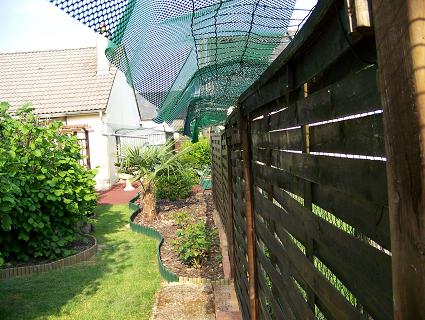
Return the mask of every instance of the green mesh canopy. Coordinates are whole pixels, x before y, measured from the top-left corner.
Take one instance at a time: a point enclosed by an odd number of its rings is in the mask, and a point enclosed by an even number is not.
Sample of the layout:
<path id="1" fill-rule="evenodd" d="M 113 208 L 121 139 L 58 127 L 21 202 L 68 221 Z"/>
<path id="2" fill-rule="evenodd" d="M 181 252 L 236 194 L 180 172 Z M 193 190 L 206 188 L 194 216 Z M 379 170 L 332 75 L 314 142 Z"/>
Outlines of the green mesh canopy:
<path id="1" fill-rule="evenodd" d="M 191 0 L 186 1 L 172 0 L 49 0 L 55 5 L 94 30 L 109 38 L 109 45 L 105 53 L 110 61 L 126 75 L 128 81 L 141 96 L 156 106 L 158 111 L 157 122 L 170 122 L 181 116 L 185 116 L 185 134 L 192 135 L 203 127 L 220 124 L 225 121 L 229 107 L 235 106 L 238 97 L 257 79 L 270 63 L 277 47 L 281 47 L 290 40 L 287 32 L 296 0 Z"/>

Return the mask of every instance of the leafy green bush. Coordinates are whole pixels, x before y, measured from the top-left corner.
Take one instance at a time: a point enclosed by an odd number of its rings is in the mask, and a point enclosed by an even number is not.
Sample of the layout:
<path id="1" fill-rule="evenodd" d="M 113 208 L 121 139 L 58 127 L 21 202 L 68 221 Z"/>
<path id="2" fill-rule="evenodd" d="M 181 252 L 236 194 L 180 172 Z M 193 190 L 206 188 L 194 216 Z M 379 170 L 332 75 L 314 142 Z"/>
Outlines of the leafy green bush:
<path id="1" fill-rule="evenodd" d="M 177 239 L 173 241 L 174 248 L 182 262 L 194 268 L 200 268 L 202 263 L 207 256 L 209 251 L 213 244 L 213 233 L 206 228 L 203 221 L 197 221 L 199 222 L 187 225 L 176 232 Z"/>
<path id="2" fill-rule="evenodd" d="M 191 174 L 185 171 L 169 175 L 165 175 L 157 176 L 155 185 L 156 189 L 155 195 L 159 199 L 165 199 L 173 201 L 179 199 L 184 199 L 190 196 L 192 190 L 193 182 L 193 178 Z"/>
<path id="3" fill-rule="evenodd" d="M 210 144 L 208 139 L 202 139 L 197 142 L 193 143 L 189 141 L 183 143 L 182 146 L 184 148 L 190 147 L 190 151 L 181 156 L 181 161 L 186 164 L 191 168 L 192 168 L 196 171 L 205 169 L 205 167 L 210 167 L 211 163 L 210 154 Z"/>
<path id="4" fill-rule="evenodd" d="M 75 239 L 77 234 L 76 229 L 77 224 L 91 214 L 97 204 L 97 195 L 94 189 L 94 171 L 88 170 L 78 163 L 82 156 L 76 138 L 59 133 L 61 123 L 55 122 L 40 127 L 29 106 L 22 107 L 13 118 L 8 114 L 8 103 L 0 103 L 0 245 L 2 258 L 6 261 L 24 261 L 36 257 L 56 258 L 72 254 L 67 245 Z"/>

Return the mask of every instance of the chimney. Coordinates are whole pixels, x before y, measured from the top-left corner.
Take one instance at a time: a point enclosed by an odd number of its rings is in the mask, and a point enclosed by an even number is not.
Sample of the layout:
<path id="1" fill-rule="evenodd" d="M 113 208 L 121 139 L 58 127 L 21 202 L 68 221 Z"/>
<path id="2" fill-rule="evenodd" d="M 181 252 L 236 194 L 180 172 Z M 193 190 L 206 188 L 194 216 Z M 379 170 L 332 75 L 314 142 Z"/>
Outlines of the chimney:
<path id="1" fill-rule="evenodd" d="M 99 29 L 99 33 L 97 36 L 96 40 L 97 62 L 97 75 L 104 75 L 109 74 L 110 64 L 105 54 L 105 51 L 108 45 L 108 38 L 106 37 L 108 32 L 107 27 L 103 21 L 100 25 Z"/>

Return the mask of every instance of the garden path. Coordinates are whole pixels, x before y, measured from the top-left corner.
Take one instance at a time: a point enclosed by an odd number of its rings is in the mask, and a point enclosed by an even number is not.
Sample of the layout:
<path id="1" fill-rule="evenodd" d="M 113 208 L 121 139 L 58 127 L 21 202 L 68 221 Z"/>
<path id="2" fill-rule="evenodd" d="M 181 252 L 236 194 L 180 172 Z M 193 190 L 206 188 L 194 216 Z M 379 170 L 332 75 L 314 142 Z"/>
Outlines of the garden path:
<path id="1" fill-rule="evenodd" d="M 152 316 L 150 320 L 220 320 L 242 320 L 233 284 L 204 284 L 182 283 L 167 283 L 163 282 L 160 291 L 158 292 Z"/>
<path id="2" fill-rule="evenodd" d="M 137 183 L 132 185 L 136 188 L 132 191 L 124 191 L 125 183 L 118 183 L 114 185 L 109 189 L 104 191 L 100 191 L 99 194 L 98 205 L 104 205 L 125 204 L 129 202 L 138 192 Z"/>

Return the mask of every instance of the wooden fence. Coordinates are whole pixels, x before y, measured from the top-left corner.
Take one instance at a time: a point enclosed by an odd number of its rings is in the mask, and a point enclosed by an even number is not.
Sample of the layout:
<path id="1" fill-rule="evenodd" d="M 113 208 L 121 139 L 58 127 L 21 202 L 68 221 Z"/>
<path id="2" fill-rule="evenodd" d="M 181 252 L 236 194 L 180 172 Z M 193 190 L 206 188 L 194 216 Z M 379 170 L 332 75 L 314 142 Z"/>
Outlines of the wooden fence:
<path id="1" fill-rule="evenodd" d="M 383 116 L 378 88 L 375 40 L 373 28 L 354 23 L 357 16 L 347 9 L 343 1 L 324 0 L 319 2 L 314 12 L 298 35 L 255 84 L 240 97 L 238 107 L 229 118 L 224 132 L 212 134 L 212 163 L 214 199 L 227 233 L 236 289 L 244 319 L 393 319 L 393 303 L 390 235 Z"/>

